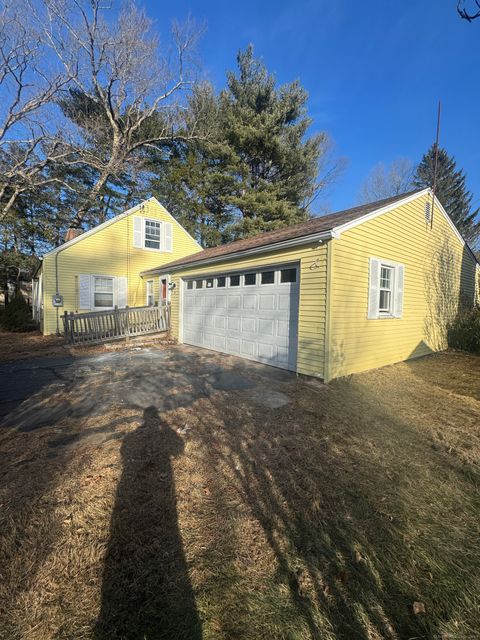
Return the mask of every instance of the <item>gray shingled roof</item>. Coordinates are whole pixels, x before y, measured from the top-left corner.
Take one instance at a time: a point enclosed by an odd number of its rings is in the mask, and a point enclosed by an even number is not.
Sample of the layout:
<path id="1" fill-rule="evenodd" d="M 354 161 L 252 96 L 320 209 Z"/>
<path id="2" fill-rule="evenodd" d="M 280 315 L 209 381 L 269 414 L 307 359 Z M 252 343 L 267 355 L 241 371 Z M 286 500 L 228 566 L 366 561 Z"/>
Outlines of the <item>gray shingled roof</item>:
<path id="1" fill-rule="evenodd" d="M 232 254 L 310 235 L 328 231 L 334 228 L 359 218 L 367 214 L 401 200 L 423 190 L 424 189 L 412 191 L 388 198 L 327 215 L 313 218 L 305 222 L 264 233 L 254 236 L 203 250 L 154 269 L 143 272 L 145 273 L 160 271 L 165 273 L 174 268 L 196 264 L 216 258 L 227 257 Z"/>

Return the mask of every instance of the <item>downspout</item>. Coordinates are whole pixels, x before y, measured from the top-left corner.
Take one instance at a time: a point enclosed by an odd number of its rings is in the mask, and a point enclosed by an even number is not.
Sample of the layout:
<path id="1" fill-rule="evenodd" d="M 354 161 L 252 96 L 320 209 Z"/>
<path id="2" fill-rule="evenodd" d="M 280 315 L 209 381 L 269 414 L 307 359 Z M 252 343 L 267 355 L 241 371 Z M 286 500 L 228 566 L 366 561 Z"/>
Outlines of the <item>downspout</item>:
<path id="1" fill-rule="evenodd" d="M 55 295 L 59 295 L 59 278 L 58 261 L 58 257 L 61 252 L 68 247 L 60 247 L 55 255 Z M 56 335 L 60 337 L 59 322 L 59 306 L 55 307 L 56 311 Z"/>
<path id="2" fill-rule="evenodd" d="M 331 239 L 327 243 L 327 269 L 326 290 L 325 313 L 325 327 L 324 350 L 324 382 L 328 383 L 331 379 L 331 315 L 332 295 L 334 247 L 334 240 L 340 238 L 340 234 L 336 229 L 332 229 Z"/>

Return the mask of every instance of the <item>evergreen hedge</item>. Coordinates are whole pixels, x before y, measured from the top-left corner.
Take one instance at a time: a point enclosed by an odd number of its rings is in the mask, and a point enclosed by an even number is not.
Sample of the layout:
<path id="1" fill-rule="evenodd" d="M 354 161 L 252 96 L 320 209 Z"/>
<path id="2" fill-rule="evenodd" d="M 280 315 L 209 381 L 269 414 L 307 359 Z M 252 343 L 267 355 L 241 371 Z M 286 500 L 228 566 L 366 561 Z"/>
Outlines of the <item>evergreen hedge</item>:
<path id="1" fill-rule="evenodd" d="M 5 307 L 3 311 L 0 315 L 0 322 L 2 327 L 8 331 L 21 332 L 32 330 L 34 327 L 31 314 L 31 310 L 27 302 L 21 293 L 17 293 L 11 301 Z"/>
<path id="2" fill-rule="evenodd" d="M 480 353 L 480 307 L 460 314 L 452 324 L 448 327 L 448 342 L 450 347 L 464 351 L 475 353 Z"/>

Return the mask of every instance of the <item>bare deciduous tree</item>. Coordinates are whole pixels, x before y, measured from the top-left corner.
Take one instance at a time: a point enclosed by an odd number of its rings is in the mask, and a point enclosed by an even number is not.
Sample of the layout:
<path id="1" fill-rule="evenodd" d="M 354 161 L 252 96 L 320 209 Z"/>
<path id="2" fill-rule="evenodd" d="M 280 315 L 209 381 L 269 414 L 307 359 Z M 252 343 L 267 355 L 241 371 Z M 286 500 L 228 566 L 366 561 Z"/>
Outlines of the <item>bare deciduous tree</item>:
<path id="1" fill-rule="evenodd" d="M 412 182 L 414 170 L 414 166 L 410 160 L 404 158 L 400 158 L 393 161 L 387 166 L 382 163 L 376 165 L 361 187 L 359 198 L 360 203 L 372 202 L 404 193 L 412 189 Z"/>
<path id="2" fill-rule="evenodd" d="M 462 19 L 464 19 L 470 22 L 480 17 L 480 0 L 473 0 L 474 7 L 473 12 L 470 11 L 465 8 L 465 0 L 458 0 L 457 5 L 457 11 Z"/>
<path id="3" fill-rule="evenodd" d="M 46 167 L 62 158 L 65 152 L 56 135 L 49 126 L 46 110 L 58 93 L 70 80 L 64 69 L 56 69 L 47 58 L 45 45 L 40 32 L 34 28 L 26 5 L 12 0 L 1 0 L 0 5 L 0 222 L 8 215 L 20 194 L 59 179 L 44 174 Z"/>
<path id="4" fill-rule="evenodd" d="M 110 180 L 118 180 L 125 171 L 133 172 L 142 170 L 142 153 L 149 147 L 160 147 L 172 139 L 197 136 L 195 127 L 184 128 L 184 91 L 190 89 L 195 80 L 194 50 L 199 33 L 194 24 L 174 25 L 172 51 L 162 49 L 148 17 L 131 2 L 124 6 L 115 20 L 106 20 L 106 4 L 97 0 L 44 0 L 45 15 L 37 15 L 39 23 L 45 23 L 44 35 L 70 80 L 70 92 L 61 103 L 64 111 L 76 125 L 68 141 L 73 156 L 64 160 L 69 165 L 81 164 L 95 170 L 95 179 L 89 193 L 84 193 L 73 224 L 79 225 Z M 75 113 L 67 113 L 71 106 Z"/>

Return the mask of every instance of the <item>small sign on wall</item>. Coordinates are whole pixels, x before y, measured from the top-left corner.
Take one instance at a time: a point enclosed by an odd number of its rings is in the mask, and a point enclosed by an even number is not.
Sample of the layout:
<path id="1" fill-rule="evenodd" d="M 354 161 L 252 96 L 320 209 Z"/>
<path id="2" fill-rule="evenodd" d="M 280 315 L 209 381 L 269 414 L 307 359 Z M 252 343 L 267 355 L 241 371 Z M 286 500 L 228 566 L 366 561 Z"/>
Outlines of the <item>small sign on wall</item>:
<path id="1" fill-rule="evenodd" d="M 52 303 L 54 307 L 63 307 L 63 296 L 59 294 L 54 294 L 52 297 Z"/>

